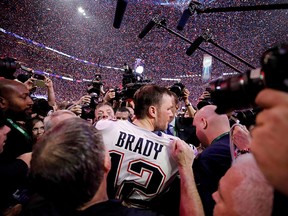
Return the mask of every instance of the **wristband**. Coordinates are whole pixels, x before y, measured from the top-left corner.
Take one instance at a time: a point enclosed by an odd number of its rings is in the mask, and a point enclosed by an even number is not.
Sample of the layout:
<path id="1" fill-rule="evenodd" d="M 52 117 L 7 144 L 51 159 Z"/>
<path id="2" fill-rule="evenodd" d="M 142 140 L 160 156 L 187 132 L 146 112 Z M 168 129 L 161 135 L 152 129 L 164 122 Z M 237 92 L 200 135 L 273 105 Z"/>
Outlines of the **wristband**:
<path id="1" fill-rule="evenodd" d="M 192 106 L 191 103 L 189 103 L 184 105 L 187 106 L 185 107 Z"/>

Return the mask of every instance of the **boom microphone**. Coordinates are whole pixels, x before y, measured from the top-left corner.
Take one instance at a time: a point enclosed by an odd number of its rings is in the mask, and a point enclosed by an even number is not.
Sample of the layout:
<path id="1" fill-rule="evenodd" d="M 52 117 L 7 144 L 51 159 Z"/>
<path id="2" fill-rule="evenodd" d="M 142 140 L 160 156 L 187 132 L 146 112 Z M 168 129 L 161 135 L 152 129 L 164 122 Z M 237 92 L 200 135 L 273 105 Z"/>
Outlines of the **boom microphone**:
<path id="1" fill-rule="evenodd" d="M 144 38 L 149 31 L 151 31 L 151 29 L 155 26 L 156 22 L 155 23 L 154 19 L 150 20 L 149 22 L 140 33 L 138 36 L 140 39 Z"/>
<path id="2" fill-rule="evenodd" d="M 199 36 L 191 45 L 186 51 L 186 54 L 189 56 L 191 56 L 196 50 L 205 39 L 201 36 Z"/>
<path id="3" fill-rule="evenodd" d="M 117 3 L 115 14 L 113 25 L 113 27 L 119 29 L 125 12 L 126 8 L 126 7 L 128 3 L 126 0 L 118 0 Z"/>
<path id="4" fill-rule="evenodd" d="M 177 28 L 179 30 L 183 30 L 184 27 L 188 20 L 191 15 L 192 17 L 192 14 L 189 8 L 185 9 L 178 23 Z"/>

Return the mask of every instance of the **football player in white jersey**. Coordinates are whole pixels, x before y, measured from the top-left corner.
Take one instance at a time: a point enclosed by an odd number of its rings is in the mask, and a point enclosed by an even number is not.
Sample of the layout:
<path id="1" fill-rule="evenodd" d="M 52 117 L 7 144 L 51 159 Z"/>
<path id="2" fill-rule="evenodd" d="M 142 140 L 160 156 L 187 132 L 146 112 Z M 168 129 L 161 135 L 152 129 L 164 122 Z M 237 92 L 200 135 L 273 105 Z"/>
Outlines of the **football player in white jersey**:
<path id="1" fill-rule="evenodd" d="M 178 167 L 176 162 L 171 156 L 172 148 L 171 142 L 175 142 L 174 140 L 178 140 L 177 142 L 184 142 L 178 138 L 164 133 L 156 134 L 151 131 L 164 131 L 167 127 L 169 122 L 173 116 L 173 102 L 174 98 L 171 92 L 167 88 L 149 84 L 138 89 L 134 95 L 135 111 L 136 118 L 132 123 L 128 121 L 123 121 L 103 120 L 96 123 L 95 127 L 102 132 L 104 142 L 109 151 L 112 162 L 112 166 L 108 178 L 108 192 L 110 197 L 115 197 L 124 201 L 126 205 L 142 207 L 147 207 L 149 202 L 166 190 L 178 173 Z M 186 154 L 193 154 L 193 151 L 187 151 Z M 197 197 L 197 190 L 195 192 Z"/>

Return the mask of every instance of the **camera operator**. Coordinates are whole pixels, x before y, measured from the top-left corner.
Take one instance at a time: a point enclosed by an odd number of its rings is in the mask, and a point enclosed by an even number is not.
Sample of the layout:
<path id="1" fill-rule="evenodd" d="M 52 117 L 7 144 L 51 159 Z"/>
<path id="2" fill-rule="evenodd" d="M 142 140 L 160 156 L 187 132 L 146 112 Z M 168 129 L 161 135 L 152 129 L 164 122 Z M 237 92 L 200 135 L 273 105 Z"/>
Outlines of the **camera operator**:
<path id="1" fill-rule="evenodd" d="M 79 100 L 69 105 L 68 105 L 67 109 L 73 112 L 78 116 L 92 123 L 93 123 L 95 116 L 94 111 L 95 113 L 96 106 L 100 103 L 102 103 L 102 96 L 104 92 L 103 88 L 103 84 L 101 78 L 101 74 L 97 73 L 95 76 L 94 80 L 92 80 L 92 82 L 87 85 L 87 94 L 82 96 Z"/>
<path id="2" fill-rule="evenodd" d="M 169 90 L 173 92 L 177 95 L 179 101 L 184 101 L 185 106 L 189 115 L 189 117 L 193 118 L 196 111 L 193 107 L 189 100 L 190 91 L 186 88 L 184 84 L 180 83 L 176 83 L 169 87 L 168 88 Z M 178 106 L 177 109 L 179 108 Z"/>

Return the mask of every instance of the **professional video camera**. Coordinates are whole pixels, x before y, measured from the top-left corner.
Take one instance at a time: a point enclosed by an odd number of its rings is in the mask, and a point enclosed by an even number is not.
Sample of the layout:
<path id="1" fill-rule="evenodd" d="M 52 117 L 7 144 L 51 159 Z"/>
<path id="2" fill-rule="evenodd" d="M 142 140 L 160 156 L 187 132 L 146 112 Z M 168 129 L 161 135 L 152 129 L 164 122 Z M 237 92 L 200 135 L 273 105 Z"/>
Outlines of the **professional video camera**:
<path id="1" fill-rule="evenodd" d="M 250 70 L 245 73 L 225 79 L 218 79 L 209 83 L 211 90 L 211 98 L 213 102 L 217 107 L 216 112 L 220 114 L 227 113 L 231 111 L 237 110 L 248 109 L 246 108 L 256 107 L 255 103 L 255 99 L 257 95 L 262 89 L 267 88 L 271 88 L 283 91 L 288 92 L 288 44 L 282 44 L 266 50 L 261 57 L 261 68 Z"/>
<path id="2" fill-rule="evenodd" d="M 169 90 L 175 93 L 178 97 L 178 98 L 180 102 L 183 98 L 184 94 L 185 85 L 179 82 L 178 83 L 174 83 L 172 86 L 168 87 Z"/>
<path id="3" fill-rule="evenodd" d="M 136 91 L 143 86 L 151 82 L 147 80 L 148 81 L 142 82 L 130 83 L 125 86 L 122 90 L 121 92 L 122 98 L 123 100 L 132 99 Z"/>
<path id="4" fill-rule="evenodd" d="M 0 77 L 3 77 L 7 79 L 15 79 L 14 74 L 15 73 L 17 68 L 20 68 L 20 64 L 16 61 L 16 59 L 8 57 L 4 57 L 6 58 L 0 58 Z"/>
<path id="5" fill-rule="evenodd" d="M 123 87 L 121 92 L 118 92 L 118 95 L 122 97 L 123 100 L 132 99 L 134 95 L 134 94 L 138 89 L 144 85 L 151 83 L 151 80 L 145 79 L 144 79 L 142 75 L 138 74 L 131 69 L 127 64 L 124 64 L 124 68 L 125 70 L 123 74 L 122 83 L 122 85 Z"/>

